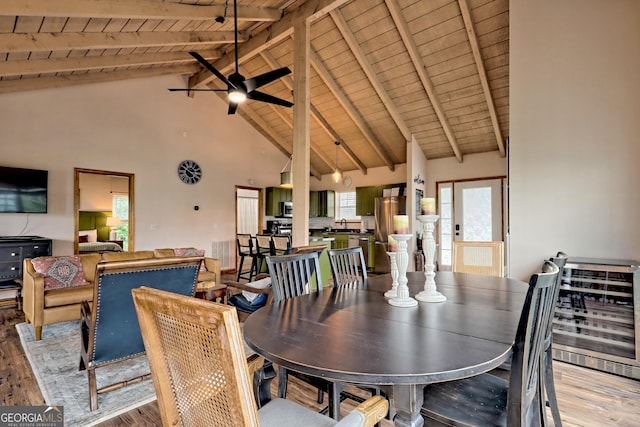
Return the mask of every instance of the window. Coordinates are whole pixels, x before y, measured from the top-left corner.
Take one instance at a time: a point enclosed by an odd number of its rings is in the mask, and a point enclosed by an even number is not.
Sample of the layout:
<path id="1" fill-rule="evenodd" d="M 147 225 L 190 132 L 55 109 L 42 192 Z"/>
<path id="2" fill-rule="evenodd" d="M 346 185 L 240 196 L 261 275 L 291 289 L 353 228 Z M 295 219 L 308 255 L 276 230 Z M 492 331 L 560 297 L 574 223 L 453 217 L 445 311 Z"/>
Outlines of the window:
<path id="1" fill-rule="evenodd" d="M 129 230 L 128 226 L 129 214 L 129 198 L 128 194 L 118 193 L 112 192 L 112 215 L 115 217 L 120 218 L 121 224 L 116 227 L 116 235 L 117 240 L 123 240 L 123 248 L 126 252 L 128 248 L 128 240 Z"/>
<path id="2" fill-rule="evenodd" d="M 352 192 L 344 192 L 336 193 L 336 204 L 335 219 L 358 220 L 362 218 L 356 214 L 356 191 Z"/>

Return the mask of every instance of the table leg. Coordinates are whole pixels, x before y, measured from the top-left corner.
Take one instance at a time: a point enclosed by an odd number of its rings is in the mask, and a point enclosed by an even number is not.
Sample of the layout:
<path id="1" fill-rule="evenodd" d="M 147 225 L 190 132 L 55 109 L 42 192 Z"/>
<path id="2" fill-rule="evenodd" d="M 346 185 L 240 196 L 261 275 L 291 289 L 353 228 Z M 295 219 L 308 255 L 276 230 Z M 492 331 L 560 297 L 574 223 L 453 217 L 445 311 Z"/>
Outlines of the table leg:
<path id="1" fill-rule="evenodd" d="M 412 384 L 408 385 L 393 385 L 393 403 L 396 414 L 394 418 L 394 425 L 397 427 L 420 427 L 424 425 L 424 421 L 420 413 L 421 408 L 424 400 L 424 385 L 419 385 Z"/>

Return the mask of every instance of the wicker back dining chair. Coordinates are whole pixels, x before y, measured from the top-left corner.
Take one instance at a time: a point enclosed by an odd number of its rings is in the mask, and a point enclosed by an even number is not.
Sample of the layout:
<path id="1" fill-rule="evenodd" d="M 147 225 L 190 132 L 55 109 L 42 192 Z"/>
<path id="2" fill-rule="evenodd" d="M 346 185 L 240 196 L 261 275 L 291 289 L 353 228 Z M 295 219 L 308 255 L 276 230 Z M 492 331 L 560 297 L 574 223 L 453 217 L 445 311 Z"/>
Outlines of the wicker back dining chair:
<path id="1" fill-rule="evenodd" d="M 545 261 L 542 272 L 532 275 L 519 322 L 512 351 L 511 368 L 508 380 L 486 373 L 460 380 L 431 384 L 424 388 L 424 401 L 421 413 L 428 419 L 449 425 L 485 426 L 513 426 L 532 427 L 541 425 L 540 367 L 546 331 L 546 320 L 553 311 L 555 291 L 559 269 L 553 262 Z"/>
<path id="2" fill-rule="evenodd" d="M 264 359 L 256 355 L 246 358 L 242 335 L 235 308 L 217 303 L 183 296 L 167 292 L 141 287 L 132 291 L 134 301 L 151 371 L 163 425 L 167 427 L 176 425 L 238 427 L 298 426 L 371 426 L 383 418 L 388 410 L 388 402 L 378 396 L 369 400 L 355 409 L 340 423 L 335 423 L 332 419 L 287 400 L 275 399 L 268 402 L 258 410 L 251 387 L 251 373 L 259 369 Z"/>
<path id="3" fill-rule="evenodd" d="M 353 248 L 335 249 L 328 250 L 330 265 L 334 286 L 356 286 L 365 282 L 367 278 L 367 267 L 364 258 L 362 247 L 351 247 Z"/>
<path id="4" fill-rule="evenodd" d="M 469 241 L 453 241 L 452 268 L 452 272 L 468 273 L 504 277 L 504 246 L 502 241 L 481 242 Z"/>

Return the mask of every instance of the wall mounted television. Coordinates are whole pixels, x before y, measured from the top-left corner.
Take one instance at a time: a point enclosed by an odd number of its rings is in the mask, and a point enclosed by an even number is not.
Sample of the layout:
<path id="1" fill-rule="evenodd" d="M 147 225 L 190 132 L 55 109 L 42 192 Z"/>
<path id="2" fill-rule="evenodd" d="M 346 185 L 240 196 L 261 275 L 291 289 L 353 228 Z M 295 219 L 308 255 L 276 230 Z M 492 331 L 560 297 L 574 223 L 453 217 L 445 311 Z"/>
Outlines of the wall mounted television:
<path id="1" fill-rule="evenodd" d="M 44 170 L 27 169 L 10 167 L 4 167 L 0 166 L 0 213 L 47 213 L 48 185 L 48 171 Z"/>

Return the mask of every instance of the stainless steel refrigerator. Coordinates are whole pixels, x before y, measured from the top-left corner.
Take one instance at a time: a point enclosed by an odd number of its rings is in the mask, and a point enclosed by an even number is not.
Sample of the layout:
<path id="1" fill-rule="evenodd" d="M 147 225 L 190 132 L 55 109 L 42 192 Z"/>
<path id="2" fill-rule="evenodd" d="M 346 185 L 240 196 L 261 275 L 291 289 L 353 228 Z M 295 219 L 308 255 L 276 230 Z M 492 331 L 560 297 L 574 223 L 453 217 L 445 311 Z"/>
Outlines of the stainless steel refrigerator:
<path id="1" fill-rule="evenodd" d="M 393 196 L 391 197 L 379 197 L 375 199 L 375 208 L 374 212 L 375 218 L 375 257 L 374 272 L 379 273 L 390 273 L 390 262 L 387 253 L 387 248 L 388 234 L 393 234 L 393 219 L 394 215 L 402 215 L 406 214 L 406 196 Z"/>

